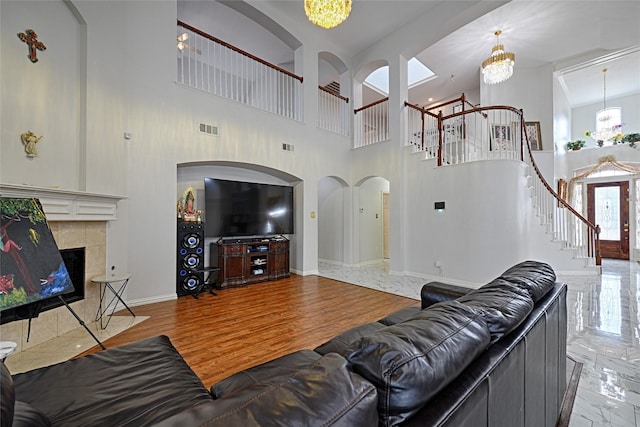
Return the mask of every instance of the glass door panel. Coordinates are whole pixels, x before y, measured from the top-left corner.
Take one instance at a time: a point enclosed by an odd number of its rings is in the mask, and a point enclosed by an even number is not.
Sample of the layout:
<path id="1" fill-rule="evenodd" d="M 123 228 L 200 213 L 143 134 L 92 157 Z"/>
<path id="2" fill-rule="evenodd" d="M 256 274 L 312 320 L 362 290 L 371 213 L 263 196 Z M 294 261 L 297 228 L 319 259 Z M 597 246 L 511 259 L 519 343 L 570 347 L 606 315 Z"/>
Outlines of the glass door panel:
<path id="1" fill-rule="evenodd" d="M 600 239 L 605 240 L 620 240 L 620 194 L 619 187 L 597 187 L 595 190 L 595 221 L 601 228 Z"/>

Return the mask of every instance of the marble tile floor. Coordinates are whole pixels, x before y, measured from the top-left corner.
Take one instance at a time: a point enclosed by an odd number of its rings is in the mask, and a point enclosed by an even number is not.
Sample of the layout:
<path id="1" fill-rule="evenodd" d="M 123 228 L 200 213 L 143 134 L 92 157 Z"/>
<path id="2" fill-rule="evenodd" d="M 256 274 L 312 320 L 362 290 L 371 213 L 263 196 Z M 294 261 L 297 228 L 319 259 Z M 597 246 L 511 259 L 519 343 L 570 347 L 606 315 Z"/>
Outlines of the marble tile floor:
<path id="1" fill-rule="evenodd" d="M 80 326 L 71 331 L 18 353 L 11 354 L 6 358 L 5 363 L 9 370 L 13 374 L 19 373 L 65 361 L 89 349 L 97 344 L 84 327 Z M 102 330 L 97 322 L 87 323 L 85 324 L 100 341 L 104 341 L 149 318 L 148 316 L 138 316 L 134 317 L 128 316 L 113 316 L 107 328 Z"/>
<path id="2" fill-rule="evenodd" d="M 625 427 L 640 427 L 640 263 L 606 259 L 602 263 L 602 274 L 598 276 L 558 276 L 558 280 L 568 284 L 568 298 L 567 302 L 568 318 L 567 353 L 575 359 L 584 363 L 570 422 L 570 427 L 591 427 L 602 426 Z M 342 267 L 327 263 L 319 263 L 319 275 L 419 300 L 420 288 L 428 281 L 422 278 L 389 274 L 386 261 L 361 267 Z"/>

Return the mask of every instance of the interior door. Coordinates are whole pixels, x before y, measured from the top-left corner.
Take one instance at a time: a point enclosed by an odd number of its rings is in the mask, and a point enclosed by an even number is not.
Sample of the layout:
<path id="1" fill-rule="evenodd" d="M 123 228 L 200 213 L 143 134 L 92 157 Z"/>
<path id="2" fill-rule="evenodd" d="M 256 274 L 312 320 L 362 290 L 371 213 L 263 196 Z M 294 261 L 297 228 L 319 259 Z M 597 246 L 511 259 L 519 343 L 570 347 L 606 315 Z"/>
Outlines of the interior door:
<path id="1" fill-rule="evenodd" d="M 587 184 L 588 217 L 589 221 L 600 226 L 600 244 L 601 254 L 603 258 L 629 259 L 629 181 Z"/>

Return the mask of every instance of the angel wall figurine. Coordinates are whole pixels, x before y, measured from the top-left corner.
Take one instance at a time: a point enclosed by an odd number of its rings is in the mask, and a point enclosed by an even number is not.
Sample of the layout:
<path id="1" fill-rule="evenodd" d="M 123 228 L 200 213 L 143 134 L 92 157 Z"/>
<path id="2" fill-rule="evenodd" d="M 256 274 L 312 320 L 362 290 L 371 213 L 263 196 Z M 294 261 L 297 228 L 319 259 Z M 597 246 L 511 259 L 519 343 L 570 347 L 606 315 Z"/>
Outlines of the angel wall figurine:
<path id="1" fill-rule="evenodd" d="M 44 136 L 37 137 L 32 131 L 28 131 L 25 133 L 21 134 L 21 139 L 24 146 L 25 152 L 27 153 L 27 157 L 35 157 L 38 155 L 37 150 L 37 144 Z"/>

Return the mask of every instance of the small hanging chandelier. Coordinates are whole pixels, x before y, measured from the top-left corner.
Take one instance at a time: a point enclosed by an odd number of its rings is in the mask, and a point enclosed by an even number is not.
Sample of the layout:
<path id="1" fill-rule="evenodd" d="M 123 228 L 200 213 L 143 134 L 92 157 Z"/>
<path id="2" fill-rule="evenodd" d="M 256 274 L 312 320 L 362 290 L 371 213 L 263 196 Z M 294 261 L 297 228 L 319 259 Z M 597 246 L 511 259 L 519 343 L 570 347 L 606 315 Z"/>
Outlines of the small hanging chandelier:
<path id="1" fill-rule="evenodd" d="M 603 109 L 596 113 L 596 130 L 592 132 L 588 132 L 588 136 L 590 136 L 597 141 L 607 141 L 620 134 L 622 128 L 621 121 L 621 109 L 618 107 L 611 107 L 607 108 L 606 97 L 606 78 L 607 68 L 602 69 L 603 75 Z"/>
<path id="2" fill-rule="evenodd" d="M 305 12 L 310 21 L 315 24 L 326 29 L 332 28 L 340 24 L 350 15 L 352 0 L 304 0 L 304 6 Z"/>
<path id="3" fill-rule="evenodd" d="M 491 56 L 483 61 L 482 66 L 483 79 L 486 84 L 496 84 L 507 80 L 512 76 L 515 63 L 515 54 L 510 52 L 505 52 L 504 47 L 499 40 L 499 36 L 503 33 L 499 30 L 494 33 L 496 37 L 496 44 L 492 49 Z"/>

